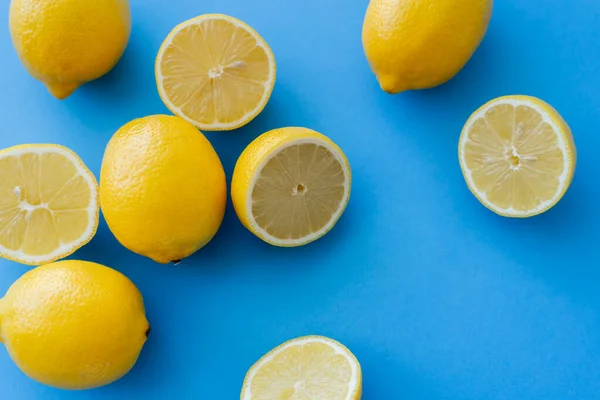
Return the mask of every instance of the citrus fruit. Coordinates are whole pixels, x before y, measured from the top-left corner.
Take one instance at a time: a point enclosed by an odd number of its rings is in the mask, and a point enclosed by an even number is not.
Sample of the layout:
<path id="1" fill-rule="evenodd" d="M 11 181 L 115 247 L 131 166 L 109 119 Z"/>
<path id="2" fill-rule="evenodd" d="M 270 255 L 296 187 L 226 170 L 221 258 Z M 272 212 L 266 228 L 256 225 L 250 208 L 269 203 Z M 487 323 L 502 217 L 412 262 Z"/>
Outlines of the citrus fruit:
<path id="1" fill-rule="evenodd" d="M 371 0 L 365 16 L 362 39 L 364 50 L 370 65 L 383 90 L 392 94 L 408 90 L 431 88 L 447 82 L 459 72 L 469 60 L 484 37 L 492 14 L 493 0 Z"/>
<path id="2" fill-rule="evenodd" d="M 150 258 L 160 263 L 178 261 L 190 255 L 208 243 L 216 233 L 224 217 L 227 190 L 224 171 L 218 156 L 209 142 L 193 125 L 178 117 L 160 115 L 133 120 L 117 131 L 107 146 L 102 164 L 100 180 L 100 195 L 102 210 L 109 227 L 119 242 L 132 251 Z"/>
<path id="3" fill-rule="evenodd" d="M 551 208 L 563 197 L 573 178 L 576 162 L 576 150 L 572 134 L 567 124 L 555 109 L 540 99 L 526 96 L 508 96 L 495 99 L 480 108 L 471 116 L 463 129 L 459 143 L 459 154 L 460 164 L 468 187 L 484 206 L 501 215 L 509 217 L 528 217 L 539 214 Z"/>
<path id="4" fill-rule="evenodd" d="M 229 130 L 243 126 L 256 117 L 265 107 L 272 93 L 276 76 L 276 67 L 273 53 L 262 37 L 252 28 L 238 19 L 223 14 L 211 14 L 200 16 L 182 23 L 173 29 L 160 48 L 156 61 L 155 71 L 159 94 L 166 106 L 174 113 L 206 131 Z"/>
<path id="5" fill-rule="evenodd" d="M 11 286 L 5 296 L 0 301 L 0 338 L 14 362 L 29 377 L 43 384 L 64 389 L 87 389 L 106 385 L 122 377 L 133 367 L 146 340 L 149 329 L 145 314 L 142 296 L 132 282 L 119 272 L 101 265 L 83 261 L 69 260 L 41 266 L 26 273 Z"/>
<path id="6" fill-rule="evenodd" d="M 60 99 L 66 98 L 81 85 L 104 75 L 114 67 L 125 50 L 131 30 L 131 18 L 128 0 L 95 0 L 91 1 L 73 0 L 55 0 L 51 1 L 29 0 L 11 0 L 9 20 L 13 44 L 23 64 L 34 77 L 44 83 L 52 95 Z"/>
<path id="7" fill-rule="evenodd" d="M 243 225 L 260 238 L 273 245 L 287 247 L 300 246 L 316 240 L 328 232 L 336 223 L 342 214 L 349 200 L 351 188 L 351 171 L 347 158 L 339 147 L 324 135 L 306 128 L 289 127 L 270 131 L 260 136 L 247 147 L 237 161 L 232 180 L 232 199 L 237 214 Z"/>
<path id="8" fill-rule="evenodd" d="M 345 346 L 329 338 L 317 336 L 307 336 L 288 341 L 267 354 L 251 367 L 246 376 L 240 398 L 246 400 L 294 399 L 303 400 L 316 399 L 321 400 L 360 400 L 362 393 L 362 377 L 360 364 L 356 358 Z"/>
<path id="9" fill-rule="evenodd" d="M 97 229 L 99 216 L 98 189 L 96 179 L 77 155 L 67 148 L 56 145 L 21 145 L 0 151 L 0 231 L 0 256 L 21 263 L 31 265 L 45 264 L 70 255 L 91 240 Z"/>

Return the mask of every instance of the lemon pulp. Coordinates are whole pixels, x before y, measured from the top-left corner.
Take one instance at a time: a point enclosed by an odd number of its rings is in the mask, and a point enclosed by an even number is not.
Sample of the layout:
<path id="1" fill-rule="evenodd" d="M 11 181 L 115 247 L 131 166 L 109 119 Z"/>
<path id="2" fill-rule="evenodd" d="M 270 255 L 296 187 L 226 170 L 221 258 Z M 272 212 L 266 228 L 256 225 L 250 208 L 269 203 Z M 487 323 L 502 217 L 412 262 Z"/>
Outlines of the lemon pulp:
<path id="1" fill-rule="evenodd" d="M 235 208 L 244 225 L 263 240 L 278 246 L 299 246 L 314 241 L 329 231 L 339 219 L 348 202 L 351 186 L 351 171 L 346 157 L 339 147 L 322 134 L 305 128 L 284 128 L 264 133 L 244 151 L 236 166 L 232 183 L 232 195 Z"/>
<path id="2" fill-rule="evenodd" d="M 487 207 L 501 215 L 515 217 L 528 217 L 545 211 L 557 203 L 566 191 L 573 177 L 576 159 L 575 147 L 570 129 L 562 118 L 551 106 L 536 98 L 524 96 L 509 96 L 493 100 L 474 113 L 466 124 L 460 139 L 459 150 L 460 161 L 467 184 L 476 197 Z"/>
<path id="3" fill-rule="evenodd" d="M 176 27 L 166 39 L 159 52 L 156 63 L 156 78 L 160 96 L 171 111 L 204 130 L 225 130 L 237 128 L 247 123 L 262 111 L 270 97 L 275 81 L 275 61 L 272 51 L 256 31 L 246 24 L 232 17 L 218 14 L 201 16 L 183 23 Z"/>
<path id="4" fill-rule="evenodd" d="M 89 241 L 95 232 L 98 224 L 98 192 L 95 178 L 76 155 L 64 147 L 53 145 L 30 145 L 13 147 L 0 152 L 0 169 L 2 173 L 0 180 L 0 255 L 18 262 L 32 265 L 50 262 L 68 255 Z"/>
<path id="5" fill-rule="evenodd" d="M 362 391 L 361 372 L 360 365 L 352 353 L 345 347 L 336 341 L 323 337 L 311 336 L 296 339 L 283 344 L 266 355 L 249 370 L 244 383 L 241 396 L 242 400 L 298 399 L 307 400 L 313 399 L 326 400 L 357 400 L 361 398 Z"/>

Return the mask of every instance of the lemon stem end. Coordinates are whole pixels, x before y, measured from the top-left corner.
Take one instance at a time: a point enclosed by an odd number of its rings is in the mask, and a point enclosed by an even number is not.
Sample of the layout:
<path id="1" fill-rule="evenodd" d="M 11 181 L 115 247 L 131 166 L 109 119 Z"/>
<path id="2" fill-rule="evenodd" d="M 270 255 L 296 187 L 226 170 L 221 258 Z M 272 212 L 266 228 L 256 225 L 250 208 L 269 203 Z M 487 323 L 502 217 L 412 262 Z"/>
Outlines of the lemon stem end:
<path id="1" fill-rule="evenodd" d="M 59 100 L 63 100 L 70 96 L 80 85 L 79 83 L 70 83 L 66 84 L 62 83 L 54 83 L 50 84 L 46 84 L 47 88 L 51 94 Z"/>

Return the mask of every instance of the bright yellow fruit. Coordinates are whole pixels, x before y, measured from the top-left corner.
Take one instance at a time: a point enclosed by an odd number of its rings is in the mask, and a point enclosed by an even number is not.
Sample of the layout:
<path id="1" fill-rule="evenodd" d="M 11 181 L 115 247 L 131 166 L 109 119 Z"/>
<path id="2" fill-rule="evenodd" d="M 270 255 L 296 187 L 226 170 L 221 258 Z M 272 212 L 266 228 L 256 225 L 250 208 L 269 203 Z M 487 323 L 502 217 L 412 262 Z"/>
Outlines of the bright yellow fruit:
<path id="1" fill-rule="evenodd" d="M 23 64 L 32 75 L 46 85 L 51 94 L 60 99 L 66 98 L 82 84 L 100 77 L 110 71 L 118 61 L 126 48 L 131 28 L 129 0 L 11 0 L 9 21 L 11 34 L 14 46 Z"/>
<path id="2" fill-rule="evenodd" d="M 541 213 L 551 208 L 563 197 L 573 178 L 576 162 L 576 150 L 572 134 L 568 126 L 559 113 L 546 103 L 537 98 L 525 96 L 508 96 L 494 99 L 477 110 L 468 120 L 462 132 L 459 143 L 459 158 L 464 177 L 472 193 L 488 208 L 498 214 L 509 217 L 530 217 Z"/>
<path id="3" fill-rule="evenodd" d="M 493 0 L 371 0 L 365 18 L 363 29 L 363 46 L 368 60 L 383 90 L 393 94 L 408 90 L 431 88 L 447 82 L 459 72 L 469 60 L 484 37 L 492 14 Z"/>
<path id="4" fill-rule="evenodd" d="M 0 338 L 12 359 L 27 376 L 43 384 L 64 389 L 87 389 L 106 385 L 124 376 L 134 365 L 149 333 L 149 325 L 146 319 L 142 297 L 132 282 L 119 272 L 98 264 L 81 261 L 69 260 L 41 266 L 26 273 L 10 287 L 4 298 L 0 299 Z"/>
<path id="5" fill-rule="evenodd" d="M 0 256 L 11 260 L 30 265 L 45 264 L 70 255 L 91 240 L 97 230 L 99 213 L 98 190 L 96 179 L 78 156 L 67 148 L 56 145 L 22 145 L 0 151 Z"/>
<path id="6" fill-rule="evenodd" d="M 324 400 L 359 400 L 362 395 L 362 376 L 360 364 L 354 355 L 344 346 L 338 342 L 325 337 L 315 336 L 307 336 L 288 341 L 267 354 L 251 367 L 246 376 L 240 398 L 242 400 L 263 400 L 288 399 L 309 400 L 313 399 Z"/>
<path id="7" fill-rule="evenodd" d="M 305 245 L 323 236 L 334 226 L 342 214 L 349 200 L 351 188 L 351 171 L 347 158 L 339 147 L 324 135 L 306 128 L 290 127 L 270 131 L 260 136 L 244 150 L 236 165 L 232 181 L 232 199 L 237 215 L 244 226 L 264 241 L 277 246 L 289 247 Z"/>
<path id="8" fill-rule="evenodd" d="M 163 101 L 172 112 L 206 131 L 231 130 L 245 125 L 257 116 L 265 107 L 272 93 L 276 76 L 276 65 L 272 51 L 262 37 L 253 29 L 242 21 L 226 15 L 218 14 L 208 14 L 186 21 L 174 28 L 162 45 L 158 54 L 155 68 L 158 91 Z"/>
<path id="9" fill-rule="evenodd" d="M 216 233 L 224 217 L 227 190 L 224 171 L 218 156 L 209 142 L 193 125 L 178 117 L 157 115 L 135 120 L 122 127 L 109 142 L 103 159 L 100 181 L 100 195 L 103 214 L 111 230 L 120 243 L 132 251 L 162 263 L 181 260 L 206 245 Z"/>

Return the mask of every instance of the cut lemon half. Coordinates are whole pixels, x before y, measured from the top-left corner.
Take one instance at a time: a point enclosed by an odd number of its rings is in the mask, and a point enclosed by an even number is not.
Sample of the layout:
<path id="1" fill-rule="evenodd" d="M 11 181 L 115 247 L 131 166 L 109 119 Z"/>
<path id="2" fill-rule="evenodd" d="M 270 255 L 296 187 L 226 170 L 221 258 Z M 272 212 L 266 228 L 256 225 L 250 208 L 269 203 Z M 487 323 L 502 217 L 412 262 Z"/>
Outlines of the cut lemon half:
<path id="1" fill-rule="evenodd" d="M 325 337 L 315 336 L 306 336 L 289 341 L 274 349 L 259 360 L 247 373 L 240 396 L 241 400 L 263 400 L 288 399 L 309 400 L 313 399 L 324 400 L 360 400 L 362 393 L 362 376 L 360 364 L 354 355 L 346 347 L 334 340 Z"/>
<path id="2" fill-rule="evenodd" d="M 459 160 L 468 187 L 484 206 L 502 216 L 522 218 L 537 215 L 551 208 L 563 197 L 573 178 L 576 162 L 576 150 L 572 134 L 567 124 L 555 109 L 540 99 L 526 96 L 508 96 L 492 100 L 476 111 L 469 119 L 463 129 L 459 142 Z"/>
<path id="3" fill-rule="evenodd" d="M 0 241 L 0 256 L 21 263 L 31 265 L 46 264 L 69 255 L 91 240 L 98 226 L 99 210 L 97 181 L 79 157 L 69 149 L 56 145 L 22 145 L 0 151 Z"/>
<path id="4" fill-rule="evenodd" d="M 273 130 L 261 135 L 246 148 L 237 162 L 232 179 L 232 199 L 237 214 L 244 226 L 264 241 L 277 246 L 290 247 L 305 245 L 323 236 L 334 226 L 342 214 L 349 200 L 351 188 L 351 172 L 348 161 L 341 149 L 327 137 L 310 129 L 290 127 Z"/>
<path id="5" fill-rule="evenodd" d="M 166 106 L 174 113 L 206 131 L 229 130 L 243 126 L 256 117 L 265 107 L 272 93 L 276 76 L 276 65 L 272 51 L 262 37 L 252 28 L 238 19 L 223 14 L 207 14 L 184 22 L 173 29 L 160 48 L 156 62 L 155 71 L 159 94 Z"/>

